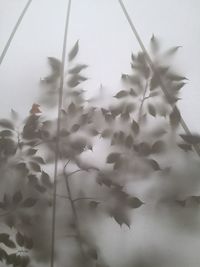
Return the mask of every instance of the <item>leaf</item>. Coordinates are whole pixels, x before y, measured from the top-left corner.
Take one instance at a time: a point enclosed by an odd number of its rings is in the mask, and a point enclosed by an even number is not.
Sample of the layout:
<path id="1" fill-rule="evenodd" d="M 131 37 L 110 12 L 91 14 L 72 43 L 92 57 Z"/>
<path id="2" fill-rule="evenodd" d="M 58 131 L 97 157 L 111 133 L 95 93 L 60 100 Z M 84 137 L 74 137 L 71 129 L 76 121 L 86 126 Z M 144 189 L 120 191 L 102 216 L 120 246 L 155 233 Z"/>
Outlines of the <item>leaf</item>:
<path id="1" fill-rule="evenodd" d="M 139 126 L 137 122 L 133 119 L 132 121 L 131 128 L 136 135 L 138 134 L 140 129 L 139 130 Z"/>
<path id="2" fill-rule="evenodd" d="M 14 130 L 14 125 L 13 124 L 10 120 L 4 119 L 0 119 L 0 126 L 5 127 L 3 128 L 8 128 L 9 129 Z"/>
<path id="3" fill-rule="evenodd" d="M 29 197 L 31 198 L 28 198 L 22 203 L 23 207 L 28 208 L 32 207 L 36 204 L 37 200 L 38 199 L 33 198 Z"/>
<path id="4" fill-rule="evenodd" d="M 26 155 L 31 156 L 35 154 L 36 154 L 37 150 L 38 149 L 35 149 L 31 148 L 27 150 Z"/>
<path id="5" fill-rule="evenodd" d="M 9 248 L 16 248 L 16 244 L 11 240 L 9 239 L 5 241 L 4 244 L 6 246 Z"/>
<path id="6" fill-rule="evenodd" d="M 48 57 L 48 61 L 50 66 L 51 66 L 52 70 L 52 72 L 58 75 L 60 74 L 61 68 L 62 65 L 60 60 L 56 58 L 52 57 Z"/>
<path id="7" fill-rule="evenodd" d="M 160 141 L 156 141 L 152 146 L 152 151 L 150 152 L 155 153 L 160 153 L 164 151 L 165 146 L 164 142 L 159 140 Z"/>
<path id="8" fill-rule="evenodd" d="M 155 170 L 156 171 L 161 170 L 161 169 L 157 161 L 153 159 L 147 159 L 147 163 L 150 164 L 154 171 Z"/>
<path id="9" fill-rule="evenodd" d="M 173 90 L 178 91 L 183 87 L 184 87 L 186 83 L 182 82 L 181 83 L 177 83 L 177 84 L 173 86 Z"/>
<path id="10" fill-rule="evenodd" d="M 79 50 L 79 41 L 77 41 L 74 46 L 71 50 L 68 55 L 68 60 L 71 61 L 75 58 Z"/>
<path id="11" fill-rule="evenodd" d="M 180 137 L 186 142 L 190 144 L 195 145 L 200 143 L 200 135 L 194 135 L 180 134 Z"/>
<path id="12" fill-rule="evenodd" d="M 70 114 L 74 114 L 76 111 L 76 107 L 74 103 L 73 102 L 69 104 L 71 105 L 68 106 L 68 111 Z"/>
<path id="13" fill-rule="evenodd" d="M 6 251 L 4 251 L 1 247 L 0 249 L 0 261 L 6 260 L 4 261 L 6 261 L 8 257 L 8 255 Z"/>
<path id="14" fill-rule="evenodd" d="M 0 233 L 0 242 L 3 243 L 5 242 L 3 241 L 7 241 L 5 240 L 9 239 L 9 234 L 5 233 Z"/>
<path id="15" fill-rule="evenodd" d="M 121 114 L 121 119 L 124 121 L 128 121 L 130 119 L 130 115 L 129 112 L 125 112 Z"/>
<path id="16" fill-rule="evenodd" d="M 74 124 L 71 129 L 71 132 L 75 132 L 79 130 L 80 126 L 79 124 Z"/>
<path id="17" fill-rule="evenodd" d="M 11 109 L 11 117 L 13 121 L 17 121 L 19 119 L 19 115 L 15 110 Z"/>
<path id="18" fill-rule="evenodd" d="M 29 174 L 28 177 L 29 182 L 31 185 L 35 185 L 38 184 L 38 180 L 36 176 L 37 175 Z"/>
<path id="19" fill-rule="evenodd" d="M 18 245 L 22 247 L 24 244 L 24 236 L 19 232 L 17 232 L 16 237 L 16 241 Z"/>
<path id="20" fill-rule="evenodd" d="M 79 76 L 75 75 L 73 76 L 69 79 L 67 83 L 69 87 L 73 88 L 79 85 L 80 83 Z"/>
<path id="21" fill-rule="evenodd" d="M 22 201 L 23 197 L 21 192 L 19 191 L 17 191 L 13 196 L 13 203 L 16 204 L 17 204 Z"/>
<path id="22" fill-rule="evenodd" d="M 154 90 L 158 87 L 160 86 L 160 81 L 157 74 L 154 73 L 150 81 L 150 91 Z"/>
<path id="23" fill-rule="evenodd" d="M 136 108 L 135 104 L 134 103 L 131 103 L 127 104 L 127 105 L 125 109 L 125 112 L 129 113 L 133 112 Z"/>
<path id="24" fill-rule="evenodd" d="M 181 46 L 175 46 L 177 47 L 173 47 L 168 50 L 165 52 L 165 56 L 172 56 L 181 48 L 183 47 Z"/>
<path id="25" fill-rule="evenodd" d="M 43 158 L 38 156 L 34 156 L 33 158 L 32 156 L 32 160 L 33 160 L 41 164 L 45 164 L 45 162 Z"/>
<path id="26" fill-rule="evenodd" d="M 130 226 L 130 221 L 127 214 L 125 212 L 118 210 L 116 210 L 112 212 L 111 215 L 120 226 L 123 224 L 126 224 L 129 228 Z"/>
<path id="27" fill-rule="evenodd" d="M 150 43 L 152 52 L 155 53 L 157 53 L 159 50 L 160 46 L 157 38 L 153 35 L 152 35 Z"/>
<path id="28" fill-rule="evenodd" d="M 0 236 L 0 243 L 2 243 L 6 246 L 10 248 L 15 248 L 16 247 L 15 243 L 11 240 L 10 241 L 10 236 L 6 233 L 1 233 Z"/>
<path id="29" fill-rule="evenodd" d="M 36 172 L 41 172 L 41 168 L 39 164 L 35 162 L 31 161 L 30 163 L 29 161 L 29 164 L 32 170 Z"/>
<path id="30" fill-rule="evenodd" d="M 114 97 L 117 98 L 122 98 L 127 96 L 128 94 L 128 92 L 124 90 L 119 91 Z"/>
<path id="31" fill-rule="evenodd" d="M 129 94 L 134 97 L 138 95 L 137 94 L 136 91 L 132 88 L 130 88 L 130 90 Z"/>
<path id="32" fill-rule="evenodd" d="M 135 151 L 139 153 L 139 155 L 146 156 L 148 156 L 151 152 L 151 148 L 149 144 L 145 142 L 142 142 L 138 144 L 139 145 L 134 146 Z"/>
<path id="33" fill-rule="evenodd" d="M 179 74 L 171 73 L 167 73 L 167 78 L 173 81 L 177 81 L 188 80 L 186 77 L 178 75 Z"/>
<path id="34" fill-rule="evenodd" d="M 52 188 L 52 184 L 50 180 L 50 178 L 48 174 L 46 172 L 42 171 L 41 178 L 41 180 L 43 184 L 44 185 L 50 188 Z"/>
<path id="35" fill-rule="evenodd" d="M 141 200 L 136 197 L 132 197 L 128 199 L 128 206 L 129 206 L 134 209 L 138 208 L 142 205 L 144 204 Z"/>
<path id="36" fill-rule="evenodd" d="M 35 188 L 38 192 L 43 193 L 46 191 L 46 188 L 43 186 L 39 184 L 37 184 L 36 183 Z"/>
<path id="37" fill-rule="evenodd" d="M 110 129 L 105 129 L 101 134 L 102 139 L 103 138 L 107 138 L 111 136 L 112 132 L 112 130 Z"/>
<path id="38" fill-rule="evenodd" d="M 33 242 L 32 238 L 31 238 L 24 236 L 24 247 L 28 249 L 32 249 L 33 247 Z"/>
<path id="39" fill-rule="evenodd" d="M 126 147 L 131 149 L 133 144 L 133 137 L 130 135 L 128 135 L 125 141 L 125 143 Z"/>
<path id="40" fill-rule="evenodd" d="M 151 104 L 148 105 L 148 110 L 151 115 L 155 117 L 156 116 L 156 112 L 155 107 Z"/>
<path id="41" fill-rule="evenodd" d="M 68 71 L 70 74 L 77 74 L 82 70 L 88 67 L 88 65 L 82 64 L 83 65 L 79 64 L 81 65 L 77 65 L 73 68 Z"/>
<path id="42" fill-rule="evenodd" d="M 108 155 L 106 162 L 110 164 L 113 163 L 114 163 L 120 159 L 120 153 L 112 153 Z"/>
<path id="43" fill-rule="evenodd" d="M 186 144 L 182 143 L 184 144 L 178 144 L 179 147 L 186 152 L 191 151 L 192 151 L 192 148 L 191 144 Z"/>
<path id="44" fill-rule="evenodd" d="M 170 123 L 172 127 L 177 127 L 179 125 L 181 118 L 181 116 L 179 110 L 175 107 L 171 113 L 169 117 L 170 119 Z"/>
<path id="45" fill-rule="evenodd" d="M 95 201 L 90 201 L 89 206 L 91 209 L 96 209 L 99 204 L 99 202 Z"/>
<path id="46" fill-rule="evenodd" d="M 0 136 L 3 137 L 9 137 L 13 136 L 13 132 L 10 130 L 4 130 L 0 132 Z"/>

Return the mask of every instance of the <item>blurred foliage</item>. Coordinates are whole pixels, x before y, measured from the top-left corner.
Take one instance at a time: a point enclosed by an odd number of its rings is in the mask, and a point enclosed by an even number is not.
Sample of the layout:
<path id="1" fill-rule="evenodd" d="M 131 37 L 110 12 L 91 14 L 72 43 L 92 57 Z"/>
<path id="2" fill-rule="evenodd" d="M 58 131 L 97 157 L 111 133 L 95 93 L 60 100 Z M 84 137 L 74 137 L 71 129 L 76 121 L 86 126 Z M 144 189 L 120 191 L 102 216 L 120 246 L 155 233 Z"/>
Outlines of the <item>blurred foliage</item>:
<path id="1" fill-rule="evenodd" d="M 200 144 L 200 136 L 196 134 L 189 136 L 181 132 L 180 123 L 180 114 L 175 111 L 175 105 L 180 98 L 180 92 L 187 79 L 173 70 L 165 63 L 166 59 L 175 54 L 179 47 L 173 48 L 160 55 L 160 45 L 157 39 L 153 35 L 150 44 L 157 73 L 153 73 L 146 62 L 145 55 L 141 52 L 131 55 L 131 74 L 122 74 L 121 81 L 122 89 L 118 91 L 107 106 L 97 107 L 84 98 L 83 83 L 88 80 L 84 73 L 89 66 L 75 62 L 80 48 L 78 40 L 68 55 L 68 71 L 65 77 L 61 123 L 61 129 L 57 137 L 56 124 L 57 118 L 53 116 L 57 104 L 59 83 L 61 68 L 61 63 L 57 58 L 49 57 L 48 61 L 51 68 L 51 74 L 41 80 L 42 92 L 39 101 L 41 105 L 34 103 L 27 117 L 23 121 L 16 111 L 12 110 L 9 119 L 0 119 L 0 155 L 1 187 L 0 214 L 2 226 L 0 236 L 0 260 L 7 265 L 25 267 L 33 260 L 37 262 L 48 262 L 50 257 L 50 242 L 51 218 L 53 194 L 53 172 L 55 149 L 55 144 L 58 138 L 59 144 L 59 172 L 57 186 L 57 207 L 58 234 L 69 243 L 68 252 L 70 246 L 76 249 L 69 262 L 69 266 L 91 266 L 102 267 L 107 266 L 96 241 L 92 234 L 88 230 L 87 217 L 99 218 L 101 214 L 111 217 L 117 224 L 132 227 L 131 211 L 140 207 L 146 203 L 137 195 L 131 194 L 127 187 L 128 182 L 137 179 L 146 179 L 155 174 L 161 177 L 173 175 L 173 166 L 169 166 L 169 158 L 173 154 L 179 157 L 187 152 L 192 161 L 197 161 L 192 146 Z M 184 198 L 180 199 L 180 194 L 171 192 L 168 196 L 161 196 L 160 202 L 170 197 L 170 201 L 183 207 L 190 201 L 199 202 L 199 196 L 189 195 Z M 160 78 L 164 82 L 169 94 L 170 98 L 165 95 L 160 88 Z M 96 149 L 99 145 L 104 148 L 102 155 L 97 154 Z M 47 108 L 46 116 L 42 110 Z M 139 266 L 151 266 L 143 265 L 142 260 Z"/>

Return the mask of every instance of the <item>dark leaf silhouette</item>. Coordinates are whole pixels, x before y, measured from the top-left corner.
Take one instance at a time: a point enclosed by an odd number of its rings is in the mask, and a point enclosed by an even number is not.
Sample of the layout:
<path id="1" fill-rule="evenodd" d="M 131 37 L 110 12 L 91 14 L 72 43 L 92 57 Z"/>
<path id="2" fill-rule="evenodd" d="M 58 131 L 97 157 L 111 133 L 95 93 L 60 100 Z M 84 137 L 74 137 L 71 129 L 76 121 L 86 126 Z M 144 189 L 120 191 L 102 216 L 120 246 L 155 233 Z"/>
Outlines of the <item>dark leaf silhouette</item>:
<path id="1" fill-rule="evenodd" d="M 107 159 L 107 163 L 114 163 L 120 159 L 120 153 L 112 153 L 108 155 Z"/>
<path id="2" fill-rule="evenodd" d="M 151 43 L 151 48 L 153 53 L 157 53 L 158 52 L 160 47 L 158 39 L 153 35 L 152 34 L 150 45 Z"/>
<path id="3" fill-rule="evenodd" d="M 68 58 L 69 61 L 72 61 L 76 56 L 79 50 L 79 41 L 77 41 L 74 46 L 69 53 Z"/>
<path id="4" fill-rule="evenodd" d="M 48 174 L 46 172 L 42 171 L 41 178 L 41 180 L 44 186 L 46 186 L 50 188 L 52 187 L 52 182 L 51 184 L 50 178 Z"/>
<path id="5" fill-rule="evenodd" d="M 36 172 L 41 172 L 41 168 L 39 164 L 35 162 L 31 161 L 30 163 L 29 161 L 29 164 L 32 170 Z"/>
<path id="6" fill-rule="evenodd" d="M 14 129 L 14 125 L 13 124 L 10 120 L 4 119 L 0 119 L 0 126 L 1 126 L 5 128 L 13 130 Z"/>
<path id="7" fill-rule="evenodd" d="M 17 191 L 13 196 L 13 201 L 16 205 L 17 204 L 22 201 L 23 197 L 21 192 L 19 191 Z"/>
<path id="8" fill-rule="evenodd" d="M 23 203 L 22 202 L 23 207 L 28 208 L 32 207 L 36 204 L 37 200 L 38 199 L 32 198 L 28 198 L 26 199 L 25 199 Z"/>
<path id="9" fill-rule="evenodd" d="M 190 135 L 182 134 L 180 135 L 183 140 L 188 143 L 193 145 L 198 144 L 200 143 L 200 136 L 196 134 L 194 135 Z"/>
<path id="10" fill-rule="evenodd" d="M 145 203 L 143 203 L 143 202 L 136 197 L 132 197 L 127 200 L 129 201 L 127 201 L 129 206 L 134 209 L 138 208 Z"/>
<path id="11" fill-rule="evenodd" d="M 122 98 L 128 95 L 128 92 L 123 90 L 120 91 L 113 97 L 118 98 Z"/>
<path id="12" fill-rule="evenodd" d="M 191 144 L 181 143 L 183 144 L 178 144 L 179 147 L 186 152 L 193 150 L 192 149 L 192 145 Z"/>
<path id="13" fill-rule="evenodd" d="M 16 237 L 16 241 L 18 245 L 22 247 L 24 244 L 24 236 L 19 232 L 17 232 Z"/>
<path id="14" fill-rule="evenodd" d="M 148 105 L 148 110 L 151 115 L 155 117 L 156 116 L 156 112 L 155 107 L 151 104 Z"/>
<path id="15" fill-rule="evenodd" d="M 68 72 L 71 74 L 78 74 L 79 73 L 84 69 L 88 67 L 88 65 L 82 64 L 83 65 L 79 64 L 81 65 L 76 65 L 75 67 L 70 69 Z"/>
<path id="16" fill-rule="evenodd" d="M 177 127 L 179 125 L 181 118 L 181 116 L 179 110 L 176 108 L 175 107 L 170 115 L 170 123 L 172 127 Z"/>
<path id="17" fill-rule="evenodd" d="M 155 153 L 160 153 L 164 151 L 165 147 L 165 145 L 163 141 L 156 141 L 152 146 L 152 151 L 150 152 Z"/>
<path id="18" fill-rule="evenodd" d="M 156 171 L 161 170 L 161 169 L 157 161 L 153 159 L 148 159 L 147 162 L 153 169 L 154 170 Z"/>
<path id="19" fill-rule="evenodd" d="M 139 126 L 137 122 L 133 119 L 132 122 L 131 127 L 133 131 L 136 135 L 139 133 Z"/>

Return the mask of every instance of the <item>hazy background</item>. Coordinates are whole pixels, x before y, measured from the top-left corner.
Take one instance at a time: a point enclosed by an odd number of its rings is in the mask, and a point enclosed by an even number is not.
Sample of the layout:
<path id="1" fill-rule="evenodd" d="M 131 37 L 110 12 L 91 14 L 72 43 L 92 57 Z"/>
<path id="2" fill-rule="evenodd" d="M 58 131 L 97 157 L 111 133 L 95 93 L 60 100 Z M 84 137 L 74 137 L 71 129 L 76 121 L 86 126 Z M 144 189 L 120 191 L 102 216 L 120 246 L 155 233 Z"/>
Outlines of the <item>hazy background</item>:
<path id="1" fill-rule="evenodd" d="M 46 56 L 61 57 L 64 23 L 68 1 L 62 0 L 33 0 L 31 5 L 24 19 L 0 68 L 0 88 L 1 92 L 0 109 L 2 115 L 7 114 L 11 107 L 21 112 L 27 112 L 38 93 L 39 79 L 47 73 Z M 112 92 L 119 86 L 119 80 L 122 72 L 128 72 L 130 67 L 130 54 L 140 49 L 121 10 L 118 1 L 114 0 L 73 0 L 68 39 L 68 48 L 72 46 L 76 40 L 80 39 L 80 61 L 91 65 L 88 73 L 91 78 L 86 85 L 90 94 L 95 94 L 101 83 Z M 146 46 L 147 46 L 153 32 L 162 42 L 164 48 L 179 45 L 183 46 L 176 57 L 174 63 L 189 79 L 188 83 L 183 90 L 182 100 L 179 104 L 184 117 L 190 127 L 196 131 L 200 131 L 199 116 L 200 110 L 199 105 L 200 99 L 199 76 L 199 69 L 200 55 L 199 51 L 200 35 L 199 18 L 200 4 L 199 0 L 170 0 L 166 1 L 152 0 L 125 0 L 124 2 Z M 26 2 L 22 0 L 0 0 L 0 51 L 2 50 L 17 19 Z"/>
<path id="2" fill-rule="evenodd" d="M 94 231 L 100 235 L 100 242 L 106 259 L 115 266 L 122 267 L 125 259 L 132 255 L 134 259 L 138 258 L 138 266 L 145 267 L 153 266 L 166 267 L 199 267 L 200 261 L 200 215 L 196 210 L 189 211 L 191 217 L 195 215 L 194 220 L 187 220 L 188 216 L 188 211 L 181 211 L 175 207 L 171 208 L 167 207 L 155 209 L 151 203 L 135 212 L 133 228 L 129 229 L 125 227 L 121 228 L 110 218 L 103 224 L 96 225 Z M 0 107 L 1 117 L 6 116 L 12 107 L 21 113 L 28 113 L 32 104 L 37 98 L 40 88 L 39 83 L 40 77 L 46 76 L 48 69 L 46 58 L 50 56 L 61 58 L 62 44 L 67 3 L 65 0 L 34 0 L 24 18 L 7 54 L 0 68 Z M 131 52 L 139 52 L 139 47 L 121 10 L 117 0 L 73 0 L 69 30 L 68 49 L 72 46 L 76 40 L 80 39 L 80 50 L 79 61 L 89 65 L 88 76 L 92 78 L 85 84 L 88 97 L 96 94 L 101 83 L 112 94 L 119 86 L 120 77 L 122 72 L 129 72 Z M 182 92 L 182 100 L 179 104 L 183 116 L 190 128 L 196 132 L 200 132 L 199 116 L 200 110 L 199 66 L 200 58 L 199 48 L 200 38 L 200 0 L 170 0 L 166 1 L 154 0 L 126 0 L 124 2 L 146 46 L 147 47 L 153 32 L 163 42 L 163 48 L 180 45 L 182 46 L 174 61 L 174 65 L 190 79 Z M 22 0 L 0 0 L 0 50 L 1 52 L 16 21 L 26 2 Z M 137 185 L 142 192 L 152 185 L 141 182 Z M 177 221 L 176 214 L 180 215 Z"/>

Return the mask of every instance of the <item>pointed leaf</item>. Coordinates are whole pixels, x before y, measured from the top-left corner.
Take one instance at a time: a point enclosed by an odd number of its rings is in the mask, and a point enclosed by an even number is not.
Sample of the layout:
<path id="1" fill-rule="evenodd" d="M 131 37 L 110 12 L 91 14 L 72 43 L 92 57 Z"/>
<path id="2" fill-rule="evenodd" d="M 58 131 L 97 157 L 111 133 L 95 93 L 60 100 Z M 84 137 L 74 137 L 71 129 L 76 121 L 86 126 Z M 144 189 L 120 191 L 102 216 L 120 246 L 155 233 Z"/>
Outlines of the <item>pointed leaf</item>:
<path id="1" fill-rule="evenodd" d="M 69 53 L 68 58 L 69 61 L 72 61 L 76 56 L 79 50 L 79 41 L 77 41 L 74 46 Z"/>
<path id="2" fill-rule="evenodd" d="M 112 153 L 108 155 L 107 160 L 106 162 L 110 164 L 113 163 L 114 163 L 120 159 L 120 153 Z"/>

